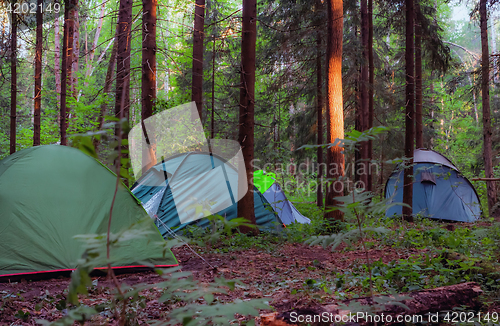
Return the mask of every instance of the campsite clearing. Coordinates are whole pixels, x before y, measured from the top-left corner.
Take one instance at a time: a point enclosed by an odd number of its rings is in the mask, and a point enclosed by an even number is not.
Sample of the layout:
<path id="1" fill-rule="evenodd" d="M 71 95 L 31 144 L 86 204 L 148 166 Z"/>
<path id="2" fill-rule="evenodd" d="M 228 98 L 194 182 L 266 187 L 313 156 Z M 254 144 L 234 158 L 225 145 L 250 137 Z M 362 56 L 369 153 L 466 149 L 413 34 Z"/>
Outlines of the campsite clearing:
<path id="1" fill-rule="evenodd" d="M 222 239 L 223 243 L 205 246 L 191 246 L 201 257 L 196 256 L 186 245 L 172 250 L 185 271 L 191 271 L 196 279 L 203 284 L 211 282 L 217 277 L 242 280 L 241 284 L 233 291 L 223 295 L 216 295 L 218 302 L 231 302 L 236 299 L 267 298 L 276 311 L 283 312 L 295 308 L 311 308 L 367 295 L 366 256 L 359 242 L 349 246 L 341 245 L 334 251 L 320 247 L 262 237 L 252 238 L 253 243 L 246 248 L 239 243 L 241 236 L 233 235 L 234 246 L 227 245 L 231 239 Z M 442 239 L 454 237 L 465 246 L 471 247 L 463 230 L 474 229 L 473 225 L 461 224 L 446 224 L 431 222 L 431 227 L 412 231 L 411 224 L 404 234 L 377 239 L 369 239 L 368 252 L 372 267 L 376 293 L 386 293 L 390 288 L 403 292 L 446 285 L 463 282 L 474 277 L 472 268 L 468 273 L 447 274 L 437 268 L 440 263 L 446 264 L 448 270 L 453 270 L 453 258 L 443 259 L 436 252 L 449 247 L 446 243 L 437 248 Z M 68 277 L 34 282 L 0 283 L 1 302 L 0 317 L 1 324 L 34 325 L 34 319 L 55 320 L 63 315 L 65 307 L 60 306 L 67 292 Z M 130 305 L 130 316 L 139 323 L 154 320 L 164 320 L 178 303 L 165 304 L 157 302 L 164 291 L 159 288 L 141 292 L 138 301 Z M 110 303 L 113 297 L 113 283 L 104 277 L 96 277 L 87 297 L 80 298 L 83 304 L 93 306 Z M 131 285 L 141 283 L 159 283 L 163 278 L 152 272 L 118 275 L 119 282 Z M 113 321 L 113 315 L 109 310 L 105 310 L 93 318 L 94 324 L 107 324 Z M 498 307 L 485 294 L 483 311 L 497 311 Z M 411 270 L 424 269 L 427 260 L 434 267 L 433 271 L 412 274 Z M 424 244 L 425 240 L 418 235 L 427 235 L 436 242 Z M 493 228 L 493 223 L 481 222 L 481 228 Z M 461 263 L 470 261 L 465 256 L 458 256 L 457 260 Z M 447 277 L 438 283 L 432 283 L 440 276 Z M 239 320 L 244 320 L 244 316 L 237 316 Z M 483 290 L 493 291 L 482 286 Z M 205 261 L 216 268 L 211 268 Z"/>

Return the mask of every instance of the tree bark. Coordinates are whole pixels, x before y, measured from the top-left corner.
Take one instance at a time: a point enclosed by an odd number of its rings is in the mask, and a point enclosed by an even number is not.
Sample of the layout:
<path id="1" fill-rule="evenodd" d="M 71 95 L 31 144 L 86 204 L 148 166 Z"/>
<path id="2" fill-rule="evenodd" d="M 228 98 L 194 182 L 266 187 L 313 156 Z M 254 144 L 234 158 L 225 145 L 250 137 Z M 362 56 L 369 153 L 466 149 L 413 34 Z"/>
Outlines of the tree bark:
<path id="1" fill-rule="evenodd" d="M 212 62 L 212 69 L 213 67 L 212 76 L 212 84 L 211 97 L 212 95 L 211 103 L 212 107 L 211 108 L 211 139 L 215 139 L 215 73 L 216 67 L 215 69 L 216 49 L 216 37 L 214 33 L 213 37 Z"/>
<path id="2" fill-rule="evenodd" d="M 405 168 L 404 172 L 403 203 L 411 207 L 403 206 L 402 210 L 403 218 L 408 221 L 413 221 L 412 210 L 413 184 L 413 169 L 414 133 L 414 101 L 415 97 L 414 90 L 414 7 L 413 0 L 405 0 L 406 9 L 406 49 L 405 53 L 406 69 L 406 98 L 405 137 L 405 157 L 409 159 L 408 163 L 409 167 Z"/>
<path id="3" fill-rule="evenodd" d="M 368 0 L 368 66 L 369 72 L 368 95 L 368 129 L 373 128 L 374 110 L 374 73 L 373 40 L 373 0 Z M 372 172 L 370 167 L 370 163 L 373 157 L 373 142 L 371 139 L 368 143 L 368 180 L 367 189 L 369 191 L 373 191 L 373 187 Z"/>
<path id="4" fill-rule="evenodd" d="M 199 116 L 203 120 L 202 110 L 203 88 L 203 54 L 204 26 L 205 4 L 205 0 L 196 0 L 195 7 L 194 27 L 193 38 L 193 52 L 192 75 L 192 99 L 196 104 Z"/>
<path id="5" fill-rule="evenodd" d="M 61 96 L 61 70 L 60 63 L 61 65 L 60 58 L 60 27 L 59 18 L 56 14 L 54 24 L 54 61 L 55 81 L 57 104 L 61 105 L 60 104 Z M 61 117 L 59 109 L 57 116 L 57 122 L 59 126 L 60 124 Z M 55 0 L 55 3 L 61 4 L 59 0 Z M 60 105 L 59 108 L 60 110 Z"/>
<path id="6" fill-rule="evenodd" d="M 73 23 L 72 53 L 71 62 L 72 69 L 71 67 L 71 74 L 68 76 L 71 76 L 71 90 L 72 96 L 76 98 L 78 94 L 77 93 L 78 80 L 79 60 L 79 19 L 78 2 L 74 7 L 72 11 L 69 12 L 72 17 Z"/>
<path id="7" fill-rule="evenodd" d="M 323 80 L 321 59 L 322 61 L 321 50 L 321 33 L 319 30 L 317 33 L 317 47 L 316 70 L 316 88 L 317 95 L 316 99 L 317 121 L 317 144 L 319 145 L 323 144 L 323 95 L 322 88 Z M 317 178 L 317 207 L 323 207 L 323 186 L 322 188 L 323 180 L 323 148 L 318 146 L 317 151 L 317 161 L 318 165 Z M 317 7 L 319 7 L 318 0 L 317 3 Z"/>
<path id="8" fill-rule="evenodd" d="M 117 45 L 117 59 L 116 78 L 115 113 L 115 117 L 120 117 L 129 122 L 130 96 L 130 67 L 131 45 L 131 33 L 133 0 L 120 0 L 118 16 Z M 115 134 L 118 139 L 127 139 L 127 137 L 122 134 L 124 128 L 120 127 L 123 121 L 120 121 L 115 128 Z M 121 150 L 127 150 L 128 146 L 121 146 Z M 123 158 L 128 158 L 128 154 L 121 154 Z M 125 184 L 128 185 L 128 180 L 124 180 Z"/>
<path id="9" fill-rule="evenodd" d="M 16 131 L 17 109 L 17 15 L 12 10 L 11 17 L 12 24 L 11 35 L 11 86 L 10 119 L 10 154 L 16 153 Z M 13 0 L 13 4 L 15 3 Z"/>
<path id="10" fill-rule="evenodd" d="M 61 94 L 60 117 L 61 145 L 67 145 L 68 116 L 67 100 L 68 90 L 68 84 L 71 84 L 72 66 L 71 62 L 73 55 L 73 47 L 74 25 L 73 16 L 70 12 L 77 9 L 75 9 L 78 4 L 78 0 L 65 0 L 64 24 L 63 39 L 63 50 L 61 74 Z"/>
<path id="11" fill-rule="evenodd" d="M 254 95 L 255 91 L 255 65 L 256 29 L 257 11 L 256 0 L 243 0 L 242 24 L 241 67 L 240 101 L 239 106 L 239 131 L 238 140 L 242 148 L 242 153 L 244 158 L 248 189 L 247 192 L 238 203 L 238 216 L 246 218 L 252 224 L 256 224 L 254 205 L 253 165 L 254 153 L 254 111 L 255 99 Z M 256 234 L 259 230 L 241 226 L 240 230 L 245 233 L 251 233 Z"/>
<path id="12" fill-rule="evenodd" d="M 327 82 L 326 86 L 327 100 L 326 106 L 327 112 L 327 131 L 328 143 L 333 144 L 336 139 L 344 139 L 344 133 L 343 101 L 342 84 L 342 53 L 343 31 L 343 0 L 327 0 L 328 7 L 327 50 Z M 341 178 L 344 174 L 344 156 L 342 152 L 343 148 L 337 145 L 327 149 L 327 178 L 333 179 L 333 182 L 327 186 L 325 206 L 332 208 L 337 204 L 335 197 L 342 196 L 344 191 Z M 325 212 L 325 218 L 333 220 L 343 220 L 343 213 L 339 210 Z"/>
<path id="13" fill-rule="evenodd" d="M 157 4 L 157 0 L 143 0 L 143 18 L 142 41 L 143 46 L 142 51 L 142 83 L 141 87 L 142 93 L 142 111 L 141 120 L 143 121 L 153 115 L 153 107 L 157 96 L 156 81 L 156 52 L 157 48 L 156 41 L 156 29 L 157 17 L 156 12 Z M 155 142 L 149 138 L 154 135 L 149 135 L 145 138 L 148 140 L 148 148 L 143 151 L 144 168 L 144 172 L 150 169 L 156 162 Z"/>
<path id="14" fill-rule="evenodd" d="M 416 91 L 415 98 L 416 98 L 415 105 L 415 127 L 416 149 L 424 148 L 423 137 L 423 98 L 422 75 L 422 56 L 421 37 L 422 39 L 421 30 L 421 21 L 419 17 L 421 15 L 419 2 L 420 0 L 416 0 L 415 7 L 416 16 L 415 25 L 415 93 Z"/>
<path id="15" fill-rule="evenodd" d="M 360 8 L 361 18 L 361 34 L 362 58 L 360 72 L 360 131 L 363 132 L 368 130 L 369 121 L 369 93 L 368 89 L 369 79 L 369 36 L 368 7 L 367 0 L 361 0 Z M 368 159 L 369 155 L 368 150 L 369 150 L 367 141 L 360 143 L 360 165 L 361 171 L 357 171 L 359 176 L 359 180 L 363 189 L 368 190 Z"/>
<path id="16" fill-rule="evenodd" d="M 37 0 L 36 19 L 37 26 L 36 29 L 35 61 L 34 89 L 34 125 L 33 142 L 33 146 L 37 146 L 40 145 L 40 131 L 41 127 L 40 123 L 41 111 L 41 102 L 42 62 L 43 34 L 43 14 L 41 8 L 43 4 L 43 0 Z"/>
<path id="17" fill-rule="evenodd" d="M 116 85 L 115 108 L 115 115 L 120 117 L 120 111 L 124 112 L 123 117 L 128 119 L 128 115 L 130 102 L 129 94 L 130 76 L 130 56 L 131 48 L 130 50 L 131 38 L 132 8 L 133 0 L 120 0 L 120 6 L 118 20 L 117 43 L 117 52 Z"/>
<path id="18" fill-rule="evenodd" d="M 481 63 L 482 79 L 482 100 L 483 122 L 483 137 L 484 141 L 483 150 L 483 156 L 485 163 L 485 178 L 494 178 L 493 168 L 492 147 L 492 132 L 490 112 L 489 83 L 490 72 L 489 61 L 488 31 L 487 22 L 487 10 L 486 6 L 487 0 L 480 0 L 480 6 L 479 10 L 480 16 L 481 41 L 482 49 L 482 59 Z M 488 206 L 490 216 L 494 214 L 493 210 L 496 202 L 496 188 L 494 182 L 489 181 L 487 184 Z"/>

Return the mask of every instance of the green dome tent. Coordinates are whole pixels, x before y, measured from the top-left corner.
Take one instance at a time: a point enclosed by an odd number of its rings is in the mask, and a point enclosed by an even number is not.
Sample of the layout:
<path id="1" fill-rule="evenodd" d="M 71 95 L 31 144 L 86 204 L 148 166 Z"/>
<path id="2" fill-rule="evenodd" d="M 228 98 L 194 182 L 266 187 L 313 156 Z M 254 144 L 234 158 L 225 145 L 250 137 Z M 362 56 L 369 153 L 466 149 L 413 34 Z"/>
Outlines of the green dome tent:
<path id="1" fill-rule="evenodd" d="M 99 234 L 106 233 L 110 208 L 116 185 L 116 176 L 109 170 L 93 158 L 74 148 L 56 145 L 34 147 L 20 151 L 0 161 L 0 278 L 18 277 L 19 275 L 69 271 L 77 268 L 77 260 L 81 258 L 84 250 L 81 242 L 73 237 L 82 234 Z M 163 248 L 155 243 L 164 241 L 145 211 L 126 187 L 120 184 L 114 205 L 111 232 L 115 233 L 134 226 L 136 222 L 147 220 L 142 223 L 150 232 L 146 239 L 135 239 L 117 247 L 111 247 L 111 258 L 118 262 L 113 268 L 131 268 L 142 267 L 139 261 L 147 261 L 160 267 L 174 266 L 179 265 L 170 251 L 163 253 Z"/>

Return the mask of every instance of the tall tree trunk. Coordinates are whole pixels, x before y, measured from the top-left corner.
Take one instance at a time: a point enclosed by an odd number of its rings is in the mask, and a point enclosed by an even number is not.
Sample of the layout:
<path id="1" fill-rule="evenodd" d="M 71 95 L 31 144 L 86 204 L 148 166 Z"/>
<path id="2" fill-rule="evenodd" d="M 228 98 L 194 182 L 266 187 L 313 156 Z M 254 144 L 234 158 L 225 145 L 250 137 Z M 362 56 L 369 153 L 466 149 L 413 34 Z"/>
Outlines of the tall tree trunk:
<path id="1" fill-rule="evenodd" d="M 212 88 L 211 92 L 212 97 L 211 102 L 212 107 L 211 108 L 211 139 L 215 139 L 215 70 L 216 48 L 216 37 L 214 33 L 213 38 L 212 60 L 212 69 L 213 67 L 212 76 Z"/>
<path id="2" fill-rule="evenodd" d="M 16 153 L 16 130 L 17 108 L 17 16 L 12 10 L 11 15 L 12 24 L 11 35 L 11 92 L 10 115 L 10 154 Z M 15 3 L 13 0 L 13 4 Z"/>
<path id="3" fill-rule="evenodd" d="M 482 77 L 482 99 L 483 121 L 483 132 L 484 144 L 483 153 L 485 164 L 485 178 L 494 178 L 493 170 L 492 149 L 492 133 L 490 111 L 489 84 L 489 76 L 490 72 L 489 63 L 489 55 L 488 36 L 486 0 L 480 0 L 480 6 L 479 10 L 480 14 L 481 43 L 482 47 L 482 59 L 481 63 Z M 496 202 L 496 189 L 493 181 L 488 181 L 487 184 L 488 206 L 490 216 L 494 214 L 493 210 Z"/>
<path id="4" fill-rule="evenodd" d="M 319 30 L 317 33 L 317 47 L 316 70 L 316 88 L 317 122 L 317 144 L 319 145 L 323 144 L 323 95 L 322 88 L 323 80 L 321 59 L 322 61 L 321 50 L 321 33 Z M 317 178 L 317 207 L 323 207 L 323 190 L 322 186 L 323 182 L 323 148 L 318 146 L 317 151 L 317 161 L 318 165 Z"/>
<path id="5" fill-rule="evenodd" d="M 246 218 L 252 224 L 256 224 L 254 205 L 253 163 L 254 155 L 254 111 L 255 99 L 254 95 L 255 87 L 255 69 L 256 25 L 257 15 L 256 0 L 243 0 L 242 27 L 241 60 L 241 80 L 240 89 L 239 118 L 239 131 L 238 140 L 242 148 L 242 152 L 245 163 L 246 175 L 248 188 L 247 192 L 238 203 L 238 216 Z M 256 234 L 258 229 L 251 229 L 247 227 L 241 227 L 240 230 L 245 233 L 251 232 Z"/>
<path id="6" fill-rule="evenodd" d="M 54 24 L 54 66 L 55 76 L 56 98 L 57 104 L 55 106 L 60 105 L 61 91 L 61 70 L 60 63 L 61 65 L 60 58 L 60 27 L 59 18 L 56 14 Z M 57 116 L 57 122 L 59 126 L 61 117 L 59 109 Z M 60 0 L 57 0 L 54 2 L 60 4 Z"/>
<path id="7" fill-rule="evenodd" d="M 72 17 L 73 23 L 73 34 L 72 45 L 73 43 L 72 49 L 71 66 L 71 90 L 72 96 L 76 98 L 78 94 L 76 90 L 78 85 L 79 56 L 79 14 L 78 3 L 70 13 Z"/>
<path id="8" fill-rule="evenodd" d="M 193 52 L 192 75 L 192 101 L 195 101 L 200 119 L 203 121 L 202 109 L 203 87 L 203 51 L 204 29 L 205 0 L 196 0 L 195 7 L 194 27 L 193 38 Z"/>
<path id="9" fill-rule="evenodd" d="M 368 106 L 368 128 L 373 128 L 374 110 L 374 77 L 373 36 L 373 0 L 368 0 L 368 61 L 369 75 L 368 98 L 369 99 Z M 373 191 L 373 183 L 371 167 L 370 163 L 373 157 L 373 142 L 371 139 L 368 144 L 368 178 L 367 191 Z"/>
<path id="10" fill-rule="evenodd" d="M 36 19 L 37 26 L 36 29 L 36 47 L 35 54 L 34 97 L 34 127 L 33 142 L 33 146 L 37 146 L 40 145 L 40 131 L 41 127 L 40 123 L 41 111 L 41 102 L 42 62 L 43 34 L 43 14 L 41 8 L 43 4 L 43 0 L 37 0 Z"/>
<path id="11" fill-rule="evenodd" d="M 402 211 L 403 219 L 409 221 L 413 221 L 412 210 L 413 184 L 413 169 L 414 133 L 414 101 L 415 99 L 414 88 L 414 7 L 413 0 L 406 0 L 406 49 L 405 53 L 406 71 L 406 98 L 405 137 L 405 157 L 409 158 L 409 167 L 404 170 L 403 203 L 409 206 L 403 206 Z"/>
<path id="12" fill-rule="evenodd" d="M 117 49 L 116 87 L 115 104 L 115 117 L 123 117 L 127 122 L 129 119 L 130 97 L 130 66 L 131 44 L 131 34 L 132 16 L 133 0 L 120 0 L 119 12 L 118 14 Z M 123 129 L 118 124 L 115 129 L 115 133 L 118 139 L 126 139 L 121 133 Z M 121 148 L 125 150 L 128 148 L 122 146 Z M 122 157 L 127 157 L 127 155 L 122 155 Z"/>
<path id="13" fill-rule="evenodd" d="M 327 0 L 328 9 L 327 48 L 327 82 L 326 86 L 327 100 L 326 106 L 327 112 L 327 131 L 328 143 L 334 143 L 337 138 L 344 139 L 343 95 L 342 90 L 342 53 L 343 31 L 343 0 Z M 327 178 L 337 180 L 328 186 L 326 194 L 326 206 L 331 208 L 336 205 L 335 197 L 342 196 L 344 191 L 342 180 L 338 180 L 344 175 L 344 156 L 342 153 L 343 148 L 339 146 L 332 146 L 327 151 Z M 339 210 L 326 212 L 325 218 L 337 220 L 343 220 L 343 213 Z"/>
<path id="14" fill-rule="evenodd" d="M 68 86 L 71 82 L 72 68 L 73 47 L 74 23 L 72 11 L 74 11 L 78 5 L 78 0 L 65 0 L 64 24 L 63 39 L 63 50 L 61 74 L 61 99 L 60 114 L 61 118 L 60 122 L 61 140 L 61 145 L 67 145 L 67 132 L 69 121 L 68 122 L 69 111 L 67 106 Z"/>
<path id="15" fill-rule="evenodd" d="M 141 122 L 153 115 L 153 107 L 157 96 L 156 83 L 156 51 L 157 47 L 156 42 L 156 22 L 157 18 L 156 14 L 157 0 L 143 0 L 143 17 L 142 42 L 143 46 L 142 51 L 142 95 L 142 107 Z M 152 145 L 150 137 L 153 135 L 149 135 L 145 138 L 148 140 L 148 148 L 143 151 L 143 166 L 144 172 L 150 169 L 156 162 L 156 154 L 155 141 Z M 143 132 L 145 132 L 145 128 L 143 128 Z"/>
<path id="16" fill-rule="evenodd" d="M 364 131 L 368 130 L 369 110 L 369 66 L 369 53 L 368 49 L 369 45 L 369 34 L 368 9 L 367 0 L 361 0 L 360 8 L 361 16 L 361 33 L 362 57 L 360 72 L 360 131 L 364 132 Z M 360 166 L 362 169 L 359 174 L 359 180 L 366 191 L 368 188 L 368 155 L 369 157 L 368 148 L 368 142 L 366 141 L 360 144 L 360 156 L 361 162 Z"/>
<path id="17" fill-rule="evenodd" d="M 415 27 L 415 95 L 416 99 L 415 104 L 415 128 L 416 148 L 424 148 L 423 139 L 423 98 L 422 75 L 422 67 L 421 28 L 421 23 L 420 14 L 421 16 L 419 1 L 421 0 L 416 0 L 415 7 L 416 16 Z"/>

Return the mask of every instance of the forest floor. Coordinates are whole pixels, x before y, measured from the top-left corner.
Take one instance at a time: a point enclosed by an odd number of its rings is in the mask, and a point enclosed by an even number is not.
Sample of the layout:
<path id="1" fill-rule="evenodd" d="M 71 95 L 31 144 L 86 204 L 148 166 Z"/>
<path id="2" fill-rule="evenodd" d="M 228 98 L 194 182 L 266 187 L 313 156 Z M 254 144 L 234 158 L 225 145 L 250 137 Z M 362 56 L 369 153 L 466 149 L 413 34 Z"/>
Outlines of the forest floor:
<path id="1" fill-rule="evenodd" d="M 228 303 L 235 299 L 268 298 L 271 305 L 276 311 L 281 312 L 296 308 L 314 307 L 320 304 L 337 303 L 338 297 L 325 290 L 336 276 L 357 270 L 366 262 L 365 252 L 361 250 L 346 250 L 345 245 L 332 252 L 319 246 L 311 246 L 295 243 L 283 243 L 266 249 L 255 248 L 217 253 L 212 248 L 192 247 L 199 253 L 200 257 L 196 255 L 186 246 L 172 249 L 184 271 L 191 271 L 196 279 L 205 284 L 213 281 L 215 277 L 224 277 L 228 279 L 239 279 L 243 282 L 226 295 L 220 295 L 218 299 Z M 0 325 L 36 325 L 37 318 L 52 321 L 62 317 L 66 312 L 65 307 L 61 305 L 67 293 L 70 278 L 61 277 L 53 279 L 36 281 L 22 281 L 14 283 L 0 283 L 0 297 L 4 298 L 0 310 Z M 135 311 L 134 319 L 140 324 L 153 320 L 163 320 L 171 307 L 158 302 L 163 290 L 154 288 L 141 293 L 143 304 Z M 368 250 L 369 260 L 386 263 L 407 260 L 411 257 L 415 259 L 429 253 L 429 249 L 404 249 L 381 245 Z M 107 303 L 113 298 L 113 283 L 105 277 L 93 277 L 93 284 L 88 297 L 82 297 L 81 303 L 91 306 Z M 164 280 L 153 271 L 118 275 L 119 282 L 131 285 L 142 283 L 156 283 Z M 114 321 L 112 313 L 108 310 L 93 318 L 93 324 L 105 325 Z M 360 286 L 344 287 L 345 298 L 356 297 L 360 294 Z M 496 310 L 499 306 L 491 307 Z"/>
<path id="2" fill-rule="evenodd" d="M 220 299 L 231 302 L 235 299 L 263 298 L 269 297 L 272 306 L 278 311 L 284 311 L 294 308 L 336 302 L 334 298 L 320 287 L 308 284 L 308 280 L 328 280 L 338 272 L 342 273 L 361 266 L 366 260 L 365 252 L 357 250 L 345 252 L 341 250 L 332 251 L 321 247 L 290 243 L 277 247 L 271 252 L 264 250 L 252 249 L 222 253 L 201 253 L 201 258 L 197 256 L 186 246 L 172 249 L 184 271 L 192 271 L 195 278 L 203 283 L 213 282 L 214 277 L 224 277 L 228 279 L 239 279 L 244 283 Z M 0 309 L 0 325 L 36 325 L 35 319 L 55 320 L 63 315 L 64 311 L 57 303 L 66 296 L 69 278 L 59 278 L 37 281 L 22 281 L 14 283 L 0 283 L 0 295 L 6 299 Z M 166 306 L 157 302 L 162 293 L 159 289 L 145 293 L 145 306 L 137 314 L 142 322 L 161 318 L 168 310 Z M 412 249 L 401 251 L 390 247 L 368 250 L 371 261 L 381 260 L 385 263 L 396 260 L 406 260 L 411 256 L 424 254 L 427 250 L 416 250 Z M 111 300 L 112 293 L 109 289 L 113 283 L 104 276 L 93 278 L 95 286 L 91 290 L 89 296 L 81 301 L 91 306 Z M 162 281 L 161 277 L 153 272 L 134 273 L 118 275 L 119 281 L 132 285 L 139 283 L 153 283 Z M 105 323 L 109 316 L 103 313 L 100 322 Z M 195 247 L 196 252 L 203 249 Z M 357 292 L 355 288 L 347 291 Z M 19 309 L 25 314 L 20 316 Z"/>

